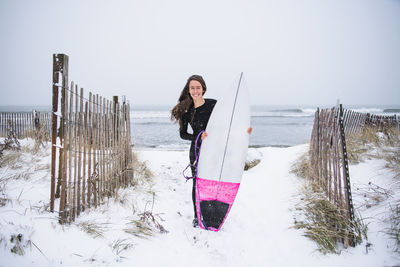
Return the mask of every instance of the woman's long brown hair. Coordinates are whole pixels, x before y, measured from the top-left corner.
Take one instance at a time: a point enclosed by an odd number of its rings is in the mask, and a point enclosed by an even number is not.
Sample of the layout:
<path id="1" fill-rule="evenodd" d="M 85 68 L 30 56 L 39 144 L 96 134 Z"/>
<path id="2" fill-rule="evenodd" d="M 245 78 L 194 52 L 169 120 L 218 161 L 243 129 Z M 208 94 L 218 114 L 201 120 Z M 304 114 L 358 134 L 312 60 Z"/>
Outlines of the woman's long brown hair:
<path id="1" fill-rule="evenodd" d="M 188 110 L 193 103 L 193 100 L 189 92 L 189 87 L 190 81 L 194 80 L 199 82 L 201 84 L 203 91 L 203 96 L 207 89 L 204 79 L 199 75 L 193 75 L 188 78 L 188 79 L 182 91 L 178 100 L 178 102 L 171 111 L 171 120 L 175 122 L 179 122 L 180 127 L 182 127 L 182 118 L 183 116 Z"/>

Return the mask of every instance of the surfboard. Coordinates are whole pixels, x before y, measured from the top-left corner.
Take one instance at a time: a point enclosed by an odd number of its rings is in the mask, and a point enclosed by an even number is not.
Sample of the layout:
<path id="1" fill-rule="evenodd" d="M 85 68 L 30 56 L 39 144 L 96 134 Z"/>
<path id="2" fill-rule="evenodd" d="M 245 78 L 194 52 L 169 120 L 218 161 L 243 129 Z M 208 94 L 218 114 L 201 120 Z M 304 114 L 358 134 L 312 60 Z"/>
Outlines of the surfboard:
<path id="1" fill-rule="evenodd" d="M 247 130 L 250 126 L 250 110 L 248 93 L 246 88 L 243 84 L 243 74 L 242 72 L 231 88 L 222 94 L 215 106 L 208 122 L 206 130 L 208 137 L 203 140 L 198 161 L 198 168 L 196 180 L 196 205 L 199 222 L 199 226 L 204 229 L 215 231 L 219 231 L 224 223 L 236 197 L 240 185 L 245 163 L 249 141 L 249 135 Z"/>

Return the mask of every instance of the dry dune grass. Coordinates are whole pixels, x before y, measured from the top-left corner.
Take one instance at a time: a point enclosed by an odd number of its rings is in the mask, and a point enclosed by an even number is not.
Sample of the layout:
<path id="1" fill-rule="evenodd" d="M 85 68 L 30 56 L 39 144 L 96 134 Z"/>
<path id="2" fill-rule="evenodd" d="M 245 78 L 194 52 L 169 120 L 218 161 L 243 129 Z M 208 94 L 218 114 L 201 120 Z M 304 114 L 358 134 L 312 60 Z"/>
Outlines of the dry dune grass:
<path id="1" fill-rule="evenodd" d="M 356 216 L 355 220 L 352 222 L 348 219 L 346 211 L 340 209 L 331 203 L 327 198 L 325 194 L 319 185 L 306 178 L 303 189 L 301 191 L 301 203 L 296 209 L 301 219 L 295 219 L 294 226 L 295 229 L 303 229 L 304 235 L 315 241 L 318 246 L 319 251 L 324 254 L 331 253 L 339 254 L 340 250 L 339 241 L 344 242 L 346 244 L 358 244 L 362 242 L 363 238 L 367 238 L 367 228 L 360 216 Z M 303 167 L 295 170 L 294 173 L 309 173 L 306 162 L 298 165 Z"/>
<path id="2" fill-rule="evenodd" d="M 360 243 L 363 238 L 367 238 L 367 226 L 358 214 L 354 222 L 350 222 L 344 214 L 346 214 L 328 201 L 320 186 L 314 183 L 313 171 L 308 154 L 303 154 L 292 166 L 291 172 L 306 179 L 305 185 L 302 195 L 302 207 L 297 209 L 302 214 L 304 219 L 295 222 L 295 228 L 304 230 L 306 235 L 317 243 L 321 252 L 326 253 L 339 253 L 338 245 L 338 240 L 344 240 L 349 234 L 354 237 L 354 243 Z M 372 158 L 385 160 L 387 168 L 392 171 L 396 183 L 400 183 L 400 133 L 399 129 L 395 127 L 380 129 L 373 127 L 366 127 L 361 133 L 349 136 L 347 139 L 347 150 L 350 163 L 356 164 Z M 353 189 L 355 194 L 362 194 L 364 201 L 359 208 L 368 208 L 379 204 L 391 198 L 393 191 L 378 186 L 373 184 L 369 184 L 364 186 L 358 186 Z M 397 199 L 397 202 L 392 203 L 390 215 L 386 220 L 386 223 L 391 226 L 384 231 L 393 238 L 396 244 L 396 251 L 400 252 L 400 203 Z M 342 230 L 338 232 L 338 225 Z"/>

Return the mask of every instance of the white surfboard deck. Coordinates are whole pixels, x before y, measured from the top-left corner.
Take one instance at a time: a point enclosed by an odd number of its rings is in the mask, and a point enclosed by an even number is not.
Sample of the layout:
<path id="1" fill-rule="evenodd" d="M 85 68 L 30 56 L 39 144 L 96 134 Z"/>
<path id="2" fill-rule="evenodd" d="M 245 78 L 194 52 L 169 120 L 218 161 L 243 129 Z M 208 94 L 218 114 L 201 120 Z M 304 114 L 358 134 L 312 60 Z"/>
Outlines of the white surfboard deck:
<path id="1" fill-rule="evenodd" d="M 203 140 L 198 163 L 198 177 L 206 179 L 224 182 L 240 183 L 244 168 L 249 142 L 249 135 L 247 131 L 250 126 L 250 109 L 248 92 L 243 80 L 243 73 L 228 90 L 223 91 L 216 104 L 210 117 L 206 130 L 208 137 Z"/>

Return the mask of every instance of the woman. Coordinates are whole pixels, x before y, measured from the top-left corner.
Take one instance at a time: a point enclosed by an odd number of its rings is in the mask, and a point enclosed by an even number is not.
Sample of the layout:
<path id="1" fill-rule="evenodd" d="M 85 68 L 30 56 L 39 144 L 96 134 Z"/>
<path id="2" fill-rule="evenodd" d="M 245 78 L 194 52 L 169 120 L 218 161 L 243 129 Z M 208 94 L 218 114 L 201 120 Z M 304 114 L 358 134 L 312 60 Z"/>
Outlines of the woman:
<path id="1" fill-rule="evenodd" d="M 182 91 L 177 104 L 171 111 L 171 120 L 179 122 L 180 128 L 180 135 L 182 139 L 191 140 L 191 144 L 189 156 L 190 158 L 190 163 L 193 165 L 196 159 L 195 150 L 196 138 L 201 131 L 205 131 L 207 124 L 213 109 L 217 101 L 213 99 L 205 99 L 204 94 L 207 89 L 205 82 L 201 76 L 197 75 L 193 75 L 188 78 L 185 86 Z M 194 177 L 193 181 L 192 194 L 192 198 L 194 210 L 194 214 L 193 227 L 198 227 L 198 221 L 196 209 L 195 196 L 195 188 L 196 182 Z M 197 150 L 198 152 L 202 141 L 208 136 L 206 132 L 203 132 L 200 139 L 197 142 Z M 188 123 L 193 130 L 192 134 L 188 133 Z M 196 173 L 195 167 L 192 167 L 192 176 L 195 177 Z M 246 130 L 251 135 L 252 129 L 251 127 Z"/>
<path id="2" fill-rule="evenodd" d="M 205 99 L 203 96 L 207 89 L 204 79 L 199 75 L 191 75 L 188 79 L 182 91 L 177 104 L 171 111 L 171 120 L 179 122 L 180 128 L 180 135 L 182 139 L 189 140 L 191 141 L 190 154 L 189 152 L 190 163 L 193 165 L 196 159 L 195 148 L 196 138 L 200 132 L 205 130 L 212 111 L 217 101 L 213 99 Z M 195 200 L 195 186 L 196 182 L 194 177 L 193 181 L 192 194 L 192 198 L 194 210 L 194 215 L 193 226 L 197 228 L 198 223 Z M 197 152 L 199 150 L 202 140 L 207 137 L 207 133 L 203 132 L 200 139 L 197 143 Z M 189 123 L 193 131 L 193 134 L 188 133 L 188 125 Z M 192 176 L 195 177 L 195 168 L 192 166 Z"/>

